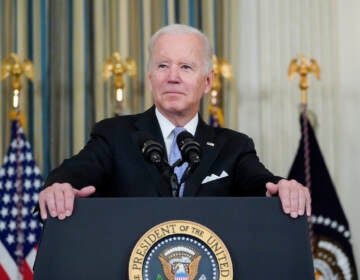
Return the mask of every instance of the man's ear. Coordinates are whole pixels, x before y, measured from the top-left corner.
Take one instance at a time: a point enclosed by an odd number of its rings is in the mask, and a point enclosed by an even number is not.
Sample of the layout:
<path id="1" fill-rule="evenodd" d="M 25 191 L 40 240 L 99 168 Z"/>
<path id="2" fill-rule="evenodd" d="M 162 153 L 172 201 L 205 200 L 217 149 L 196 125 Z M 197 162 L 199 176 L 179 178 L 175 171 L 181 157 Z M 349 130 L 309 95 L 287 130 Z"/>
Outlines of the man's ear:
<path id="1" fill-rule="evenodd" d="M 205 80 L 205 93 L 208 93 L 210 91 L 213 84 L 214 78 L 214 72 L 212 68 L 210 72 L 210 73 L 206 75 Z"/>
<path id="2" fill-rule="evenodd" d="M 146 79 L 146 87 L 150 90 L 148 91 L 152 92 L 151 75 L 151 73 L 149 72 L 147 72 Z"/>

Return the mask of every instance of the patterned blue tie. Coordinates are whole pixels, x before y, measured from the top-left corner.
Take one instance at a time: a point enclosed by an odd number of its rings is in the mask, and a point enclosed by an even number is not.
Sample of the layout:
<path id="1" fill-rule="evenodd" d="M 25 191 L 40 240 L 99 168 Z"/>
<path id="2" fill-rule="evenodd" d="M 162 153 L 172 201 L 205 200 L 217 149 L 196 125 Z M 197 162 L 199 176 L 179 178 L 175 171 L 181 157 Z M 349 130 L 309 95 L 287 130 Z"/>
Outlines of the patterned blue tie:
<path id="1" fill-rule="evenodd" d="M 181 132 L 185 131 L 185 127 L 175 127 L 173 130 L 173 140 L 170 149 L 169 160 L 169 164 L 172 165 L 179 159 L 181 159 L 181 153 L 179 149 L 176 141 L 177 137 Z M 188 163 L 184 162 L 181 166 L 175 167 L 174 171 L 177 176 L 178 179 L 178 183 L 180 183 L 182 177 L 188 165 Z M 184 187 L 184 183 L 182 183 L 180 187 L 179 193 L 179 197 L 183 197 Z"/>

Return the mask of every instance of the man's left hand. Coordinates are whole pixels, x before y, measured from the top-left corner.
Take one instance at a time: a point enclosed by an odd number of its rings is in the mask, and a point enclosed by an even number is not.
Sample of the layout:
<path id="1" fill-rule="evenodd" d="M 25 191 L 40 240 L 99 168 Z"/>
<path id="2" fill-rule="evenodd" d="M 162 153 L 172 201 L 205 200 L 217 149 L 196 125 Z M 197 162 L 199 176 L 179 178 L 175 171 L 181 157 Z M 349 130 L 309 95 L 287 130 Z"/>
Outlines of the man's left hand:
<path id="1" fill-rule="evenodd" d="M 300 214 L 300 216 L 304 215 L 305 211 L 307 216 L 311 216 L 311 199 L 309 189 L 296 181 L 297 180 L 288 180 L 282 179 L 276 184 L 270 182 L 266 183 L 266 190 L 267 188 L 266 196 L 271 196 L 278 195 L 282 204 L 283 210 L 286 214 L 290 214 L 291 218 L 297 218 Z"/>

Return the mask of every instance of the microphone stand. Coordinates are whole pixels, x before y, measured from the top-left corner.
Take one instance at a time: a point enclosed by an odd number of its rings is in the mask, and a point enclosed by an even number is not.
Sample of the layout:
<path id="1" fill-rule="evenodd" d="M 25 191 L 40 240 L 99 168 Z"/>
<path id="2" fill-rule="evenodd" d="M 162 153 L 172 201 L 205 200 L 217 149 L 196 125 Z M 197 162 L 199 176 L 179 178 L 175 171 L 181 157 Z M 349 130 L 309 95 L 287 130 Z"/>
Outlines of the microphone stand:
<path id="1" fill-rule="evenodd" d="M 195 169 L 196 169 L 197 165 L 193 164 L 190 164 L 190 162 L 184 173 L 179 184 L 181 187 L 181 184 L 185 182 Z"/>
<path id="2" fill-rule="evenodd" d="M 178 180 L 177 176 L 174 171 L 175 167 L 177 167 L 185 163 L 185 161 L 181 159 L 178 159 L 171 167 L 169 164 L 170 170 L 170 183 L 173 196 L 174 197 L 178 197 L 179 195 L 179 191 L 181 184 L 183 184 L 196 168 L 199 165 L 195 163 L 189 163 L 188 161 L 188 166 L 185 171 L 179 183 Z"/>
<path id="3" fill-rule="evenodd" d="M 138 142 L 139 146 L 141 147 L 141 151 L 146 160 L 155 165 L 161 174 L 170 184 L 172 195 L 174 197 L 179 197 L 179 190 L 182 182 L 179 184 L 177 176 L 174 171 L 175 167 L 182 165 L 185 162 L 181 159 L 179 159 L 172 165 L 170 165 L 167 160 L 163 158 L 164 153 L 164 149 L 162 145 L 156 141 L 150 140 L 150 137 L 144 135 L 140 135 L 143 137 L 139 137 Z M 145 139 L 149 138 L 149 141 Z"/>
<path id="4" fill-rule="evenodd" d="M 151 139 L 148 135 L 144 134 L 139 135 L 137 142 L 146 160 L 155 165 L 162 175 L 167 179 L 170 184 L 172 195 L 174 197 L 178 197 L 179 193 L 180 187 L 190 175 L 196 168 L 199 164 L 201 151 L 199 143 L 196 142 L 191 134 L 187 132 L 183 132 L 178 135 L 181 136 L 182 134 L 181 141 L 177 140 L 177 144 L 183 157 L 179 159 L 171 166 L 168 161 L 164 158 L 164 147 L 159 143 Z M 188 165 L 179 183 L 177 176 L 174 171 L 175 168 L 183 164 L 184 162 L 188 162 Z"/>
<path id="5" fill-rule="evenodd" d="M 182 159 L 178 159 L 173 165 L 169 165 L 170 169 L 170 181 L 171 189 L 173 197 L 178 197 L 179 195 L 179 191 L 181 184 L 179 184 L 177 176 L 174 171 L 175 167 L 179 166 L 183 164 L 183 160 Z"/>
<path id="6" fill-rule="evenodd" d="M 179 192 L 181 184 L 183 184 L 193 172 L 199 164 L 197 163 L 189 163 L 189 164 L 184 173 L 179 183 L 176 173 L 174 171 L 175 167 L 181 166 L 185 161 L 181 159 L 179 159 L 172 165 L 171 165 L 165 160 L 162 162 L 158 162 L 156 165 L 161 173 L 170 183 L 171 190 L 173 198 L 174 197 L 179 197 Z"/>

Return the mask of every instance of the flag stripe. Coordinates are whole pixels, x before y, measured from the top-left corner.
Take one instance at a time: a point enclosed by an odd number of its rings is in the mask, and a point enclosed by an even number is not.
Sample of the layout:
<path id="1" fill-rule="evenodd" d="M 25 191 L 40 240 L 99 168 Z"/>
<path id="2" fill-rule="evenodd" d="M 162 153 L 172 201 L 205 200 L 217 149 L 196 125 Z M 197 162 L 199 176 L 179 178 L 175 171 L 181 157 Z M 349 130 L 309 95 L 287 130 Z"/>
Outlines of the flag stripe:
<path id="1" fill-rule="evenodd" d="M 18 271 L 17 266 L 15 262 L 8 252 L 6 248 L 3 245 L 1 241 L 0 243 L 0 253 L 1 259 L 0 264 L 1 262 L 1 268 L 4 272 L 4 275 L 8 275 L 6 276 L 10 278 L 8 279 L 16 279 L 16 278 L 18 275 Z M 0 275 L 1 276 L 2 276 L 1 272 Z M 3 277 L 0 278 L 1 279 L 3 279 Z"/>
<path id="2" fill-rule="evenodd" d="M 37 254 L 37 249 L 35 248 L 33 248 L 27 256 L 26 259 L 26 261 L 29 266 L 29 267 L 31 270 L 32 271 L 33 266 L 35 262 L 36 252 Z"/>
<path id="3" fill-rule="evenodd" d="M 26 261 L 23 263 L 22 270 L 23 276 L 23 280 L 33 280 L 33 272 L 28 263 Z"/>
<path id="4" fill-rule="evenodd" d="M 7 273 L 6 272 L 3 268 L 1 264 L 0 265 L 0 279 L 5 280 L 10 280 L 10 278 L 9 278 Z"/>
<path id="5" fill-rule="evenodd" d="M 0 257 L 1 255 L 0 264 L 0 280 L 9 280 L 16 279 L 19 275 L 17 266 L 15 262 L 11 257 L 6 249 L 0 241 Z M 33 272 L 32 268 L 34 264 L 37 251 L 37 249 L 33 248 L 26 258 L 26 261 L 24 262 L 23 269 L 23 280 L 32 280 L 33 278 Z"/>

